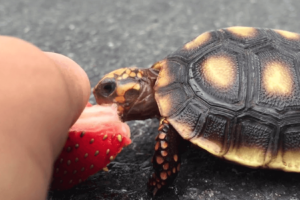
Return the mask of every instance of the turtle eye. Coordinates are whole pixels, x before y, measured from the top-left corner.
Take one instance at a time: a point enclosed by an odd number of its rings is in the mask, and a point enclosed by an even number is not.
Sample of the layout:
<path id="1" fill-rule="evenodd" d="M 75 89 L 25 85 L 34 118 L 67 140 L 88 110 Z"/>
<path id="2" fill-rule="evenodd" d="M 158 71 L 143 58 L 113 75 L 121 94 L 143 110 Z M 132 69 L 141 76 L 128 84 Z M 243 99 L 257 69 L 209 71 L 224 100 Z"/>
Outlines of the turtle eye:
<path id="1" fill-rule="evenodd" d="M 110 82 L 103 83 L 101 92 L 104 97 L 108 97 L 109 96 L 115 91 L 116 87 L 116 83 L 114 81 L 110 81 Z"/>

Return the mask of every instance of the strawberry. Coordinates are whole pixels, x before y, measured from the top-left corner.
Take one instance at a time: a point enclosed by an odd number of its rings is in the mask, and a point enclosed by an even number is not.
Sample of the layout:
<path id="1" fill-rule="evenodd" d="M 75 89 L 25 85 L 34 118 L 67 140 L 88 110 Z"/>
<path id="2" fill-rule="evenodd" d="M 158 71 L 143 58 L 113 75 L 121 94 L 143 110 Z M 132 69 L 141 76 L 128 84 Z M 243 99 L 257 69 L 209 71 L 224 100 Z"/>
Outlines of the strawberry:
<path id="1" fill-rule="evenodd" d="M 68 189 L 78 184 L 87 179 L 90 175 L 94 174 L 100 170 L 104 170 L 107 171 L 107 164 L 111 162 L 123 148 L 131 143 L 130 137 L 130 133 L 128 125 L 120 121 L 115 107 L 111 106 L 87 105 L 87 106 L 77 121 L 70 129 L 68 138 L 62 151 L 54 165 L 53 179 L 51 189 L 60 190 Z"/>

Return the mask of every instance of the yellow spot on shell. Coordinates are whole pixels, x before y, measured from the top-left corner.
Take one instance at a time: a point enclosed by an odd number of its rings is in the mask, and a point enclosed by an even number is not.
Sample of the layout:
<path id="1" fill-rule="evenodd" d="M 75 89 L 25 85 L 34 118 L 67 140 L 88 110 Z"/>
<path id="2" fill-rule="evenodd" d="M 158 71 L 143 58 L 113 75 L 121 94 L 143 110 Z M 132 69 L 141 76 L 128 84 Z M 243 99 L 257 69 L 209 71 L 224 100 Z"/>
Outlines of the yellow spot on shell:
<path id="1" fill-rule="evenodd" d="M 113 156 L 110 156 L 109 160 L 110 159 L 111 162 L 114 158 Z"/>
<path id="2" fill-rule="evenodd" d="M 111 149 L 107 149 L 106 154 L 109 154 L 110 150 Z"/>
<path id="3" fill-rule="evenodd" d="M 78 148 L 79 146 L 79 144 L 75 144 L 75 148 Z"/>
<path id="4" fill-rule="evenodd" d="M 103 140 L 107 139 L 108 135 L 107 134 L 103 136 Z"/>
<path id="5" fill-rule="evenodd" d="M 251 27 L 243 27 L 235 26 L 237 27 L 233 27 L 227 28 L 228 31 L 235 35 L 239 37 L 245 38 L 249 38 L 254 37 L 257 35 L 257 30 L 255 28 Z"/>
<path id="6" fill-rule="evenodd" d="M 209 32 L 206 32 L 202 34 L 197 37 L 193 40 L 186 44 L 185 43 L 184 49 L 189 50 L 194 49 L 202 45 L 208 41 L 210 40 L 211 36 Z"/>
<path id="7" fill-rule="evenodd" d="M 298 40 L 300 39 L 300 35 L 296 33 L 286 31 L 280 30 L 273 30 L 282 36 L 283 37 L 287 39 L 294 40 Z"/>
<path id="8" fill-rule="evenodd" d="M 81 171 L 84 171 L 85 169 L 86 168 L 82 167 Z"/>
<path id="9" fill-rule="evenodd" d="M 79 160 L 77 156 L 75 159 L 75 162 L 79 162 L 77 161 Z"/>
<path id="10" fill-rule="evenodd" d="M 122 142 L 122 136 L 121 135 L 117 135 L 117 138 L 119 142 Z"/>
<path id="11" fill-rule="evenodd" d="M 206 81 L 214 87 L 221 89 L 227 89 L 231 87 L 234 83 L 236 79 L 237 75 L 237 67 L 235 62 L 232 57 L 224 55 L 220 56 L 214 55 L 209 57 L 202 63 L 201 70 L 203 74 Z"/>
<path id="12" fill-rule="evenodd" d="M 90 145 L 91 144 L 94 142 L 94 138 L 93 137 L 90 141 Z"/>
<path id="13" fill-rule="evenodd" d="M 90 167 L 91 170 L 94 166 L 93 163 Z"/>
<path id="14" fill-rule="evenodd" d="M 94 155 L 97 156 L 99 153 L 99 151 L 97 150 Z"/>
<path id="15" fill-rule="evenodd" d="M 70 165 L 71 163 L 70 159 L 69 161 L 68 159 L 67 164 Z"/>
<path id="16" fill-rule="evenodd" d="M 86 159 L 88 157 L 88 153 L 87 152 L 84 156 Z"/>
<path id="17" fill-rule="evenodd" d="M 293 88 L 293 78 L 291 73 L 287 66 L 280 62 L 276 61 L 273 61 L 266 64 L 264 69 L 263 72 L 262 83 L 263 81 L 263 86 L 267 93 L 271 95 L 287 96 L 292 94 Z"/>

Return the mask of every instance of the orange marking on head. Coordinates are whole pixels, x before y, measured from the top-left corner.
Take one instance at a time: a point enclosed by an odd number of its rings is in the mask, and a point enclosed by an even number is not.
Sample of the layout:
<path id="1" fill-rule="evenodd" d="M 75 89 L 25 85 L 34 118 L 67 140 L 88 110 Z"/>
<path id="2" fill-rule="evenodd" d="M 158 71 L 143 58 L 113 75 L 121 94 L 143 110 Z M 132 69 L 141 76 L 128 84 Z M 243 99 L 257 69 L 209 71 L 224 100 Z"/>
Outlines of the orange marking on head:
<path id="1" fill-rule="evenodd" d="M 211 36 L 209 32 L 206 32 L 202 34 L 198 36 L 198 37 L 191 41 L 186 44 L 185 43 L 184 49 L 189 50 L 194 49 L 202 45 L 207 42 L 207 41 L 211 39 Z"/>
<path id="2" fill-rule="evenodd" d="M 128 75 L 131 77 L 136 77 L 136 73 L 134 72 L 132 72 Z"/>
<path id="3" fill-rule="evenodd" d="M 119 113 L 123 113 L 124 112 L 124 108 L 122 106 L 118 106 L 118 109 L 117 109 Z"/>
<path id="4" fill-rule="evenodd" d="M 251 27 L 241 27 L 237 26 L 235 27 L 231 27 L 227 28 L 228 31 L 235 35 L 239 37 L 245 38 L 249 38 L 254 37 L 257 35 L 257 30 L 255 28 Z"/>
<path id="5" fill-rule="evenodd" d="M 155 69 L 160 70 L 162 66 L 163 67 L 166 63 L 166 60 L 161 60 L 163 61 L 156 62 L 151 68 Z"/>
<path id="6" fill-rule="evenodd" d="M 128 74 L 125 73 L 122 75 L 122 79 L 124 79 L 128 78 Z"/>
<path id="7" fill-rule="evenodd" d="M 128 82 L 130 83 L 119 85 L 118 86 L 116 89 L 116 92 L 118 96 L 124 96 L 125 92 L 133 88 L 137 83 L 133 82 Z"/>
<path id="8" fill-rule="evenodd" d="M 137 75 L 138 78 L 142 78 L 142 73 L 140 72 L 138 72 Z"/>
<path id="9" fill-rule="evenodd" d="M 236 79 L 237 75 L 237 65 L 235 61 L 232 57 L 224 55 L 220 56 L 213 55 L 213 56 L 208 57 L 202 64 L 201 69 L 203 73 L 205 80 L 213 86 L 220 89 L 227 89 L 231 87 L 234 83 Z"/>
<path id="10" fill-rule="evenodd" d="M 298 40 L 300 39 L 300 35 L 299 34 L 287 31 L 279 30 L 273 30 L 279 34 L 283 37 L 287 39 L 294 40 Z"/>
<path id="11" fill-rule="evenodd" d="M 140 90 L 140 84 L 137 84 L 132 88 L 138 91 Z"/>
<path id="12" fill-rule="evenodd" d="M 124 72 L 125 74 L 125 72 L 127 68 L 120 68 L 122 69 L 118 69 L 110 73 L 112 73 L 118 75 L 122 75 Z"/>
<path id="13" fill-rule="evenodd" d="M 293 91 L 293 77 L 291 73 L 291 72 L 286 65 L 280 62 L 276 61 L 273 61 L 266 64 L 264 69 L 263 71 L 262 84 L 267 93 L 271 95 L 286 96 L 290 96 Z"/>
<path id="14" fill-rule="evenodd" d="M 124 103 L 125 101 L 125 100 L 124 96 L 119 96 L 115 98 L 115 101 L 119 103 Z"/>
<path id="15" fill-rule="evenodd" d="M 103 80 L 107 78 L 114 78 L 116 76 L 120 76 L 117 78 L 120 78 L 123 73 L 126 73 L 124 72 L 128 69 L 126 68 L 121 68 L 119 69 L 118 69 L 109 73 L 102 78 L 102 80 Z"/>

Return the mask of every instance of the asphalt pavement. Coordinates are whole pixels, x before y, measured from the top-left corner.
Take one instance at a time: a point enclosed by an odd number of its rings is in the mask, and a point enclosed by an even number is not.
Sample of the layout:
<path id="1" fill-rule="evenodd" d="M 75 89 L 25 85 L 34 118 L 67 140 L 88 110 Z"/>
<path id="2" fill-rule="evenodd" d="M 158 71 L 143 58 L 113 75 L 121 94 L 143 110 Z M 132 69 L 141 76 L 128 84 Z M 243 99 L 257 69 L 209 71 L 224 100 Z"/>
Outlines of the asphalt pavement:
<path id="1" fill-rule="evenodd" d="M 300 33 L 300 1 L 294 0 L 187 0 L 183 1 L 139 0 L 85 0 L 0 0 L 0 34 L 18 37 L 31 42 L 43 50 L 64 54 L 75 60 L 88 73 L 92 88 L 103 75 L 115 69 L 134 65 L 145 69 L 174 51 L 188 41 L 205 31 L 237 25 L 281 29 Z M 197 148 L 191 147 L 185 152 L 182 161 L 181 172 L 172 186 L 154 199 L 174 199 L 186 200 L 193 199 L 229 200 L 238 199 L 280 199 L 295 200 L 300 199 L 300 175 L 297 174 L 246 168 L 220 160 Z M 150 160 L 154 151 L 154 140 L 158 123 L 156 120 L 128 122 L 131 128 L 133 144 L 126 148 L 109 166 L 110 172 L 100 172 L 90 178 L 86 182 L 71 190 L 63 192 L 49 192 L 48 200 L 54 200 L 135 199 L 143 200 L 154 198 L 147 192 L 146 183 L 152 168 Z M 94 99 L 91 95 L 90 101 L 94 103 Z"/>

